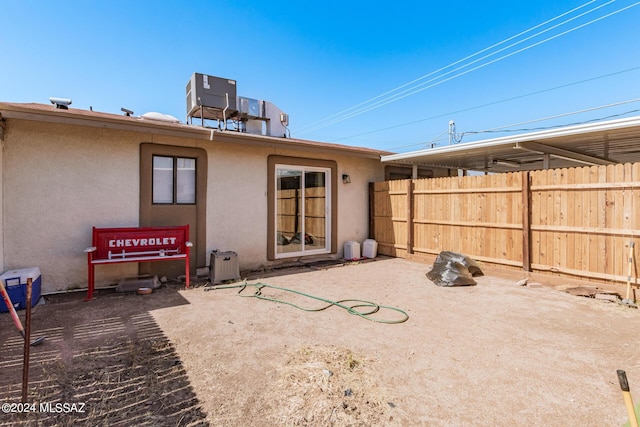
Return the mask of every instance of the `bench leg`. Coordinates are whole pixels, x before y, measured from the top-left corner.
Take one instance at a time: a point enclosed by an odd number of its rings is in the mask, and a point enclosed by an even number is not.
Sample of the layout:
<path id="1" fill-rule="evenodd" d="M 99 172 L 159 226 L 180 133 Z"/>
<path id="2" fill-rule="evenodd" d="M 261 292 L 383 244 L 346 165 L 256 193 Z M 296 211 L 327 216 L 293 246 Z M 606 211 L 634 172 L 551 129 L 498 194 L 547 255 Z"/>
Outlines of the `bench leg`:
<path id="1" fill-rule="evenodd" d="M 186 262 L 185 277 L 186 289 L 188 289 L 190 284 L 190 265 L 189 248 L 187 248 L 187 255 L 185 261 Z"/>
<path id="2" fill-rule="evenodd" d="M 93 299 L 94 283 L 94 270 L 95 266 L 94 265 L 91 261 L 91 254 L 89 254 L 88 267 L 88 289 L 87 296 L 84 301 L 89 301 Z"/>

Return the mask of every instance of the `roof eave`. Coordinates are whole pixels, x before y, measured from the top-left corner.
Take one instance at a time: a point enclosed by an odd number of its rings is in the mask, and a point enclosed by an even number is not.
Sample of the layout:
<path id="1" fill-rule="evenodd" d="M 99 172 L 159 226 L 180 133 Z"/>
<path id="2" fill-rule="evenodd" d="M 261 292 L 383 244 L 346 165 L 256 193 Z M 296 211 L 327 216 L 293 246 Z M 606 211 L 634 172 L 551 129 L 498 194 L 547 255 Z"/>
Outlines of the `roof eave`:
<path id="1" fill-rule="evenodd" d="M 77 113 L 73 110 L 65 110 L 34 108 L 27 105 L 0 103 L 0 115 L 6 119 L 18 119 L 60 124 L 64 124 L 138 132 L 144 132 L 159 135 L 193 138 L 201 140 L 221 141 L 251 145 L 278 147 L 287 147 L 309 151 L 347 155 L 380 160 L 381 156 L 390 154 L 389 152 L 365 148 L 287 138 L 283 138 L 221 130 L 178 123 L 166 122 L 100 113 L 101 116 L 88 114 L 83 110 Z"/>

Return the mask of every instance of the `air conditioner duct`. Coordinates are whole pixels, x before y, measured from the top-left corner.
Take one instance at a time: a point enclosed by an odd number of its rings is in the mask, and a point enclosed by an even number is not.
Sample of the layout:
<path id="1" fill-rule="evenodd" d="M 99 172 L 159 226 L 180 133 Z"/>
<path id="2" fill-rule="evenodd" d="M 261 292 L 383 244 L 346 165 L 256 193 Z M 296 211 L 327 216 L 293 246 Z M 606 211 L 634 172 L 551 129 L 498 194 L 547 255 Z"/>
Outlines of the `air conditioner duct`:
<path id="1" fill-rule="evenodd" d="M 287 137 L 287 128 L 289 121 L 288 115 L 281 110 L 274 104 L 268 101 L 264 101 L 265 117 L 267 121 L 266 132 L 268 136 L 283 137 Z"/>

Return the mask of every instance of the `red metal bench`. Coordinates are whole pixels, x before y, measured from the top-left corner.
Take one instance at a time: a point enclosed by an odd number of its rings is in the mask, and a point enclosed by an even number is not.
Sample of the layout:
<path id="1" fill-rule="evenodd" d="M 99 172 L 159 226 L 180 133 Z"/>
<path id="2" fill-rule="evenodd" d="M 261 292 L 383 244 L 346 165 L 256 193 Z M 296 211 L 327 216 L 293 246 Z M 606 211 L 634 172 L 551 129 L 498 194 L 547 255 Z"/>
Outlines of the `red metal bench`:
<path id="1" fill-rule="evenodd" d="M 183 226 L 141 227 L 99 228 L 93 226 L 92 241 L 92 246 L 84 250 L 88 257 L 88 292 L 86 300 L 92 300 L 94 287 L 94 270 L 96 265 L 135 262 L 142 262 L 184 260 L 185 264 L 186 287 L 189 288 L 189 251 L 193 245 L 189 240 L 189 225 Z"/>

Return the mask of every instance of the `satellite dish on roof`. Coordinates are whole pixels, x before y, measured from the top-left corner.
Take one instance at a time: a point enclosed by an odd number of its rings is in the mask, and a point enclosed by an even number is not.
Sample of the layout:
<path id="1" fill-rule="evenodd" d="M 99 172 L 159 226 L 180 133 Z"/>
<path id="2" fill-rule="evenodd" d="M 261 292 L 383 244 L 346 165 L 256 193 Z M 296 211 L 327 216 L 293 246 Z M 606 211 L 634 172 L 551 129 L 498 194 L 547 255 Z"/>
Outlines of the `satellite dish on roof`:
<path id="1" fill-rule="evenodd" d="M 141 115 L 140 118 L 143 119 L 153 120 L 160 121 L 175 123 L 179 123 L 181 121 L 175 117 L 171 115 L 161 113 L 157 112 L 148 112 Z"/>

